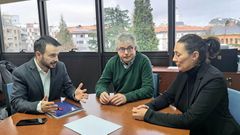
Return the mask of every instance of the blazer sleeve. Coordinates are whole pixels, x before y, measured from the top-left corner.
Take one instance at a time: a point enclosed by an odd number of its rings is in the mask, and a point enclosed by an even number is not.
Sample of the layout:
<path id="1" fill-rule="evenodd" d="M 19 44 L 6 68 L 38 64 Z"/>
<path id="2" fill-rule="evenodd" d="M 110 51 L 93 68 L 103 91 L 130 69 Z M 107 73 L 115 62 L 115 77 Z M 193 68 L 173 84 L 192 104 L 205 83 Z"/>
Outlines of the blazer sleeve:
<path id="1" fill-rule="evenodd" d="M 28 96 L 27 85 L 25 80 L 24 73 L 23 74 L 22 70 L 15 70 L 17 71 L 13 72 L 13 81 L 14 79 L 13 90 L 11 96 L 11 105 L 12 105 L 14 110 L 18 112 L 25 113 L 40 113 L 37 110 L 37 104 L 38 104 L 40 100 L 38 101 L 33 101 L 35 102 L 28 101 Z"/>
<path id="2" fill-rule="evenodd" d="M 151 109 L 155 111 L 157 111 L 164 108 L 169 106 L 169 105 L 173 103 L 176 95 L 176 92 L 178 89 L 179 82 L 184 83 L 183 79 L 183 75 L 178 73 L 176 78 L 167 90 L 168 91 L 166 91 L 158 96 L 158 97 L 154 99 L 150 102 L 146 104 Z"/>
<path id="3" fill-rule="evenodd" d="M 151 109 L 148 109 L 148 110 L 144 117 L 144 121 L 159 125 L 177 128 L 181 128 L 190 129 L 205 121 L 210 113 L 213 111 L 224 95 L 225 97 L 226 95 L 225 91 L 226 89 L 225 82 L 223 78 L 214 78 L 216 79 L 209 80 L 200 90 L 200 94 L 196 97 L 195 101 L 185 113 L 181 114 L 170 114 L 166 113 L 156 112 Z"/>

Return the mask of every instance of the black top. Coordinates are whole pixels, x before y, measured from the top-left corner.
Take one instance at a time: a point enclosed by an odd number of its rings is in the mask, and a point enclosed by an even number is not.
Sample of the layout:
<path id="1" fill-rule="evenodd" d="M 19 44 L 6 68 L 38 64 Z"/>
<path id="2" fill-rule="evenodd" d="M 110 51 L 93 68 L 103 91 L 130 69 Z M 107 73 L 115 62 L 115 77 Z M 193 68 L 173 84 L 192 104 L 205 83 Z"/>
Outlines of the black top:
<path id="1" fill-rule="evenodd" d="M 212 66 L 204 63 L 200 68 L 195 71 L 183 72 L 179 72 L 176 78 L 166 92 L 161 95 L 146 105 L 148 105 L 150 109 L 148 109 L 144 117 L 144 121 L 155 124 L 163 126 L 178 128 L 186 129 L 190 129 L 190 134 L 193 135 L 240 135 L 240 127 L 230 114 L 228 107 L 228 98 L 227 87 L 225 79 L 223 74 L 219 70 Z M 179 110 L 183 110 L 183 114 L 170 114 L 159 112 L 157 111 L 169 106 L 171 104 L 175 105 Z M 190 75 L 195 72 L 196 77 Z M 191 85 L 186 86 L 187 81 Z M 190 78 L 195 78 L 195 81 L 190 79 Z M 186 90 L 191 88 L 191 92 Z M 186 94 L 188 94 L 186 101 Z M 188 105 L 185 103 L 188 102 Z"/>
<path id="2" fill-rule="evenodd" d="M 189 107 L 189 102 L 191 95 L 193 91 L 193 87 L 196 80 L 197 73 L 199 69 L 199 66 L 198 66 L 196 67 L 195 67 L 186 72 L 187 74 L 187 80 L 184 86 L 184 88 L 180 97 L 178 104 L 175 106 L 182 112 L 186 112 Z"/>

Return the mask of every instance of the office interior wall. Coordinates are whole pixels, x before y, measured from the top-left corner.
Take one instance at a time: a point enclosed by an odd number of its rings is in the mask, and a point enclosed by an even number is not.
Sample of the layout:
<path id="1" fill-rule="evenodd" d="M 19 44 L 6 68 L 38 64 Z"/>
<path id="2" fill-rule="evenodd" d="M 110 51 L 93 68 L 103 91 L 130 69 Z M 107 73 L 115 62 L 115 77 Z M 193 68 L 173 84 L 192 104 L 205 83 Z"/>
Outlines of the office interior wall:
<path id="1" fill-rule="evenodd" d="M 65 63 L 68 72 L 71 79 L 75 87 L 77 87 L 81 81 L 82 82 L 84 83 L 84 88 L 88 88 L 88 93 L 95 93 L 95 85 L 100 76 L 103 69 L 101 69 L 100 64 L 99 57 L 100 57 L 98 53 L 78 53 L 74 52 L 70 53 L 60 53 L 59 58 L 59 59 Z M 16 65 L 18 66 L 28 61 L 33 57 L 33 53 L 6 53 L 2 54 L 2 59 L 8 60 L 12 62 Z M 167 66 L 168 64 L 168 58 L 163 56 L 159 56 L 159 54 L 149 53 L 143 53 L 145 54 L 149 57 L 153 65 L 162 66 Z M 106 63 L 114 54 L 115 56 L 116 52 L 114 53 L 104 53 L 103 58 L 103 66 L 104 68 Z"/>

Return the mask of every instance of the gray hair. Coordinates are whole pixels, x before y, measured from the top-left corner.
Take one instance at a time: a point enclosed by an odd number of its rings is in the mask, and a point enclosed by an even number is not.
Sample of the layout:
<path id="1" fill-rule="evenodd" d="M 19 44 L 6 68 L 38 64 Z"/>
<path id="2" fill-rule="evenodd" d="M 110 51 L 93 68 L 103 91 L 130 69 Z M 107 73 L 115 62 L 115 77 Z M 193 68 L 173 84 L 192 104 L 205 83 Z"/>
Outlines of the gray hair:
<path id="1" fill-rule="evenodd" d="M 123 33 L 121 34 L 117 37 L 116 44 L 117 45 L 121 43 L 132 43 L 133 46 L 136 46 L 136 42 L 135 38 L 132 34 L 128 33 Z"/>

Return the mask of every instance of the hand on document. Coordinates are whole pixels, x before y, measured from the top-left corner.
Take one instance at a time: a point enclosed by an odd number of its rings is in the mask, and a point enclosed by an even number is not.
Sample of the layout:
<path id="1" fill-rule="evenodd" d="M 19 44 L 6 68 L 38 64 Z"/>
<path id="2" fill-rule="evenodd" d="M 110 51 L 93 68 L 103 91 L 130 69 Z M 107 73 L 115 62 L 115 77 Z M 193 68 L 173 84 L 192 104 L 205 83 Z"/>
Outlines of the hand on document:
<path id="1" fill-rule="evenodd" d="M 48 98 L 46 95 L 41 101 L 41 105 L 40 103 L 41 107 L 41 111 L 45 113 L 46 112 L 53 112 L 57 110 L 58 108 L 58 106 L 53 103 L 55 102 L 50 102 L 49 103 Z"/>

